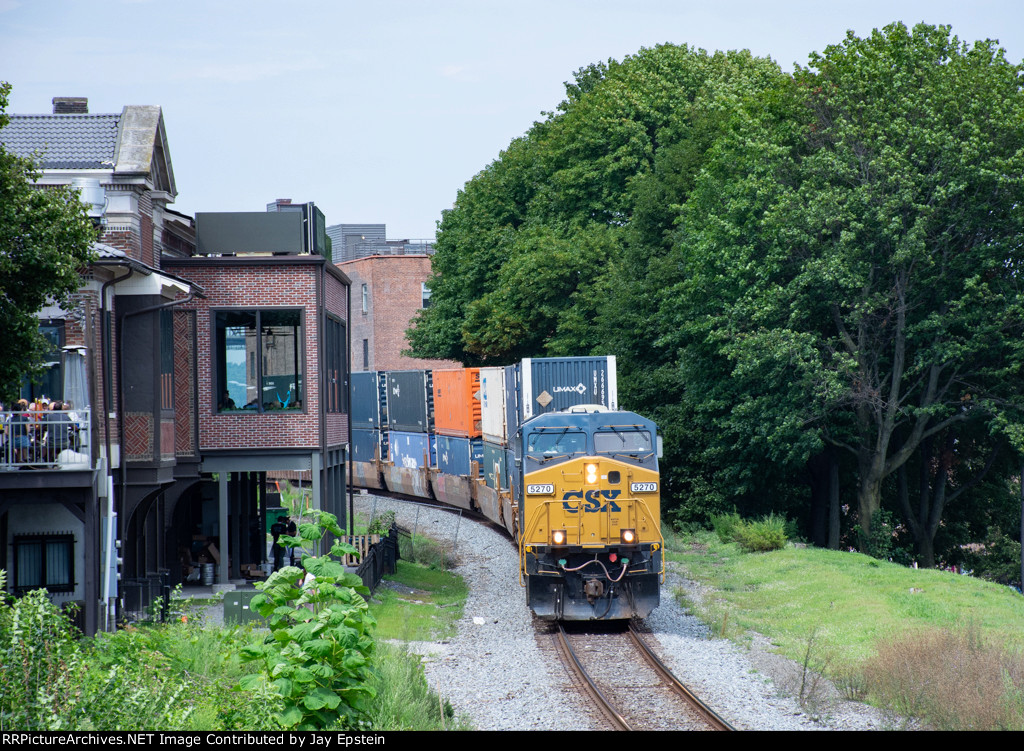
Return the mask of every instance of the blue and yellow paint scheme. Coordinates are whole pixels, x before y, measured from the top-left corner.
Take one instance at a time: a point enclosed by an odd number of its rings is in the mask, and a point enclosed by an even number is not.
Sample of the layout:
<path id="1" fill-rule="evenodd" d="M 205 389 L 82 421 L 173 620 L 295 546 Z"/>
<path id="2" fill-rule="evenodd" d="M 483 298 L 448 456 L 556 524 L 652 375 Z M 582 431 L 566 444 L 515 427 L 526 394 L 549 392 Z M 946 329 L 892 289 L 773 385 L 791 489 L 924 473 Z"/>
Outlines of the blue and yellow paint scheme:
<path id="1" fill-rule="evenodd" d="M 519 435 L 519 470 L 522 474 L 519 514 L 521 584 L 526 587 L 528 605 L 539 618 L 551 620 L 605 620 L 647 616 L 658 604 L 664 572 L 663 541 L 660 530 L 660 479 L 658 469 L 656 424 L 634 413 L 587 405 L 560 412 L 543 414 L 524 423 Z"/>

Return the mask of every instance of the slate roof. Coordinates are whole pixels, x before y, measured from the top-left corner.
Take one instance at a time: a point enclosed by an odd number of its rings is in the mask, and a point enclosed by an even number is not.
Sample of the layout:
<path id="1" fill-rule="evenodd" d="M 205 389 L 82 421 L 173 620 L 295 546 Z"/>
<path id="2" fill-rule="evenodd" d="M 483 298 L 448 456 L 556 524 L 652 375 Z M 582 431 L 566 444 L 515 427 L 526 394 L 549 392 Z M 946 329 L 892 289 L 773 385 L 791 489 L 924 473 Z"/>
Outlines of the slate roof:
<path id="1" fill-rule="evenodd" d="M 45 115 L 11 115 L 8 125 L 0 130 L 0 141 L 8 152 L 35 160 L 42 169 L 112 169 L 116 160 L 116 147 L 120 114 L 73 114 Z"/>

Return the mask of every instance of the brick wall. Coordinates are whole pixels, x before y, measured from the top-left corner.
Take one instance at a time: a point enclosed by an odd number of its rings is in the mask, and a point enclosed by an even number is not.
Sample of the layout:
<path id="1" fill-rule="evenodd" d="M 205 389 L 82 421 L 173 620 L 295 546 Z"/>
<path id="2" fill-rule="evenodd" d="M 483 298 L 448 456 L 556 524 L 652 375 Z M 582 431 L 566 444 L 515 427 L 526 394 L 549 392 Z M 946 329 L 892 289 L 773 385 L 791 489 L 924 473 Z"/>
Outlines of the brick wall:
<path id="1" fill-rule="evenodd" d="M 435 360 L 405 357 L 400 352 L 409 348 L 406 332 L 414 315 L 422 308 L 422 286 L 432 274 L 430 256 L 375 256 L 336 264 L 352 279 L 351 319 L 352 323 L 352 371 L 364 370 L 363 351 L 363 340 L 368 340 L 369 360 L 366 370 L 390 370 L 461 367 L 460 363 L 448 360 Z M 369 301 L 367 313 L 362 312 L 362 284 L 368 285 Z"/>
<path id="2" fill-rule="evenodd" d="M 194 381 L 195 347 L 195 309 L 174 312 L 174 362 L 175 420 L 176 424 L 174 449 L 177 456 L 193 456 L 197 454 L 197 447 L 194 432 L 195 419 L 194 400 L 196 385 Z"/>
<path id="3" fill-rule="evenodd" d="M 207 299 L 194 299 L 187 306 L 196 312 L 199 422 L 200 450 L 282 448 L 316 448 L 319 444 L 320 376 L 318 364 L 318 326 L 316 304 L 316 280 L 322 269 L 313 265 L 248 265 L 240 258 L 237 264 L 175 269 L 170 260 L 165 264 L 169 271 L 194 281 L 206 291 Z M 303 412 L 271 412 L 260 414 L 217 414 L 212 371 L 213 325 L 211 309 L 254 309 L 271 307 L 300 307 L 304 309 L 304 380 L 306 388 Z"/>

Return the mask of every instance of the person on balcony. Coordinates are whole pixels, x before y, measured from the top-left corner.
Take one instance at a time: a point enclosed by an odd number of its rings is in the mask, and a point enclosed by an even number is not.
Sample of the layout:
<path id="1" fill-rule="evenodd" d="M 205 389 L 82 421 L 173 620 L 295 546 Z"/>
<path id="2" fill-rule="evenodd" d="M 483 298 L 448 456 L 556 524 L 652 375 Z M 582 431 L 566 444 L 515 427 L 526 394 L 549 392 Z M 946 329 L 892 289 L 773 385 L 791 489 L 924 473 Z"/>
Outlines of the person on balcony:
<path id="1" fill-rule="evenodd" d="M 44 418 L 45 432 L 44 444 L 46 448 L 46 459 L 51 462 L 56 462 L 60 453 L 72 446 L 72 436 L 73 424 L 65 409 L 64 403 L 54 400 Z"/>
<path id="2" fill-rule="evenodd" d="M 10 418 L 10 432 L 14 454 L 13 458 L 15 463 L 25 463 L 29 461 L 32 444 L 32 422 L 28 410 L 29 405 L 26 399 L 20 399 L 16 404 L 16 410 Z"/>

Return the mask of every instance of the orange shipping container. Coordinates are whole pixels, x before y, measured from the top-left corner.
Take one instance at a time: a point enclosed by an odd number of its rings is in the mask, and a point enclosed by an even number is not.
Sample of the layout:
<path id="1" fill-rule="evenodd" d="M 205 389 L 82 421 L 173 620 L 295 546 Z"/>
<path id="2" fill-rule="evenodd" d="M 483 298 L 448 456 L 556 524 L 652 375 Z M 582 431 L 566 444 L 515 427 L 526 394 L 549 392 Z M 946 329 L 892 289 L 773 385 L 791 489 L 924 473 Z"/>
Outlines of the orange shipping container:
<path id="1" fill-rule="evenodd" d="M 481 406 L 479 397 L 480 383 L 479 368 L 465 368 L 467 369 L 433 370 L 434 414 L 434 429 L 436 433 L 449 436 L 473 438 L 481 436 Z"/>

